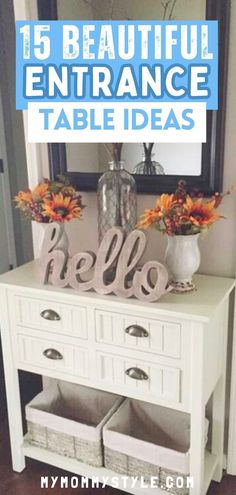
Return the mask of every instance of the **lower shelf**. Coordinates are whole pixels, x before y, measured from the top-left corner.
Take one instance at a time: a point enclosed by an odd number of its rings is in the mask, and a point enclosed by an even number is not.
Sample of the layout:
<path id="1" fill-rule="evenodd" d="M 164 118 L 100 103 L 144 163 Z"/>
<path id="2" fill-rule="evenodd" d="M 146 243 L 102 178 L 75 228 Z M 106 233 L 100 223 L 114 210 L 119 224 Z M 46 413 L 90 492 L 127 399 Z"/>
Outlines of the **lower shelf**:
<path id="1" fill-rule="evenodd" d="M 118 474 L 103 467 L 101 468 L 97 468 L 79 461 L 75 459 L 64 457 L 60 455 L 35 446 L 29 443 L 26 436 L 24 440 L 23 448 L 23 452 L 25 456 L 45 463 L 56 467 L 85 478 L 94 479 L 96 478 L 101 484 L 105 483 L 109 486 L 134 495 L 142 495 L 149 492 L 151 488 L 153 495 L 167 495 L 168 491 L 155 487 L 156 488 L 147 487 L 144 489 L 140 482 L 136 482 L 134 487 L 133 485 L 134 481 Z M 207 452 L 205 456 L 205 466 L 204 489 L 203 493 L 200 495 L 205 495 L 207 491 L 217 464 L 217 457 Z M 116 483 L 114 487 L 114 479 Z"/>

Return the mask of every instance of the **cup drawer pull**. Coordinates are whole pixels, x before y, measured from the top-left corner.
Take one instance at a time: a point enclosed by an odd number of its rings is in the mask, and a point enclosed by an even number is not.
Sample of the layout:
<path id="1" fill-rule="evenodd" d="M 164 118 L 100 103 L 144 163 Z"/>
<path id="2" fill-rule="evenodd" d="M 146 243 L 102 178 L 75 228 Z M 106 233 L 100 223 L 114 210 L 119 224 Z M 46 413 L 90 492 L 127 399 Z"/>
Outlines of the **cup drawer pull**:
<path id="1" fill-rule="evenodd" d="M 53 321 L 57 321 L 61 319 L 59 314 L 55 311 L 51 309 L 46 309 L 40 313 L 40 316 L 45 319 L 48 320 Z"/>
<path id="2" fill-rule="evenodd" d="M 43 355 L 47 358 L 53 360 L 62 360 L 63 358 L 62 354 L 58 351 L 55 349 L 51 348 L 44 350 Z"/>
<path id="3" fill-rule="evenodd" d="M 137 380 L 148 380 L 149 378 L 148 376 L 143 370 L 136 367 L 133 367 L 126 370 L 125 373 L 127 375 L 131 378 Z"/>
<path id="4" fill-rule="evenodd" d="M 142 338 L 144 337 L 148 337 L 149 335 L 149 333 L 142 327 L 138 325 L 134 324 L 129 326 L 125 329 L 125 333 L 126 333 L 131 336 L 136 337 Z"/>

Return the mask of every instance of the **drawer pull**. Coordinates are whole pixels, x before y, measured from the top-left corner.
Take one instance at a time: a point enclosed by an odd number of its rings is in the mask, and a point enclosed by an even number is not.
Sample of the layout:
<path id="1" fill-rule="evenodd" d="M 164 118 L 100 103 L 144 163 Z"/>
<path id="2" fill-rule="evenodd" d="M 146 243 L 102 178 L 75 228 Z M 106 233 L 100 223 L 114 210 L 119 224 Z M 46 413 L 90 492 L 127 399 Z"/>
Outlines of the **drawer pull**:
<path id="1" fill-rule="evenodd" d="M 53 360 L 62 360 L 63 358 L 62 354 L 58 351 L 55 349 L 51 348 L 44 350 L 43 355 L 47 358 Z"/>
<path id="2" fill-rule="evenodd" d="M 125 329 L 125 333 L 126 333 L 131 336 L 141 338 L 150 336 L 149 335 L 149 333 L 142 327 L 138 325 L 134 324 L 135 325 L 131 325 Z"/>
<path id="3" fill-rule="evenodd" d="M 49 309 L 43 310 L 40 314 L 41 317 L 47 320 L 53 321 L 57 321 L 61 319 L 58 313 L 53 310 Z"/>
<path id="4" fill-rule="evenodd" d="M 137 380 L 148 380 L 149 378 L 148 376 L 143 370 L 136 367 L 133 367 L 126 370 L 125 373 L 127 375 L 131 378 Z"/>

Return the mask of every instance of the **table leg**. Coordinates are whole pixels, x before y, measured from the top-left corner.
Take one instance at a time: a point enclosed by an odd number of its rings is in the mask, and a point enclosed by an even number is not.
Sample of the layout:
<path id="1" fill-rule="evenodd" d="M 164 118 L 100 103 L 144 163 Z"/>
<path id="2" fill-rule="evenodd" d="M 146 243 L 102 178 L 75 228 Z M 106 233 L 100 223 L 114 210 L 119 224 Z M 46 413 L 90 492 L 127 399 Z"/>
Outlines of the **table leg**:
<path id="1" fill-rule="evenodd" d="M 225 394 L 224 392 L 225 388 L 224 379 L 225 378 L 221 377 L 217 385 L 213 394 L 213 401 L 212 424 L 212 453 L 218 457 L 218 463 L 213 477 L 214 481 L 220 482 L 222 480 L 223 470 L 223 463 L 224 441 L 224 424 L 225 402 Z"/>
<path id="2" fill-rule="evenodd" d="M 205 449 L 205 409 L 203 405 L 199 404 L 199 407 L 192 412 L 191 417 L 191 437 L 190 460 L 190 476 L 193 481 L 193 486 L 190 490 L 190 495 L 206 495 L 203 493 L 204 475 Z"/>
<path id="3" fill-rule="evenodd" d="M 190 488 L 190 495 L 205 495 L 203 487 L 204 483 L 205 443 L 205 407 L 203 395 L 203 385 L 204 381 L 203 372 L 203 330 L 201 325 L 196 325 L 197 327 L 193 333 L 192 346 L 192 356 L 196 356 L 192 361 L 192 384 L 194 384 L 194 389 L 192 390 L 191 407 L 191 421 L 190 444 L 190 476 L 193 481 L 193 487 Z"/>
<path id="4" fill-rule="evenodd" d="M 0 293 L 1 303 L 2 308 L 1 309 L 2 318 L 0 323 L 3 354 L 3 359 L 5 378 L 7 399 L 8 417 L 10 434 L 12 465 L 14 471 L 21 472 L 25 467 L 25 458 L 22 451 L 23 438 L 23 434 L 21 410 L 19 382 L 18 372 L 14 365 L 13 358 L 9 324 L 7 312 L 7 298 L 3 289 Z"/>
<path id="5" fill-rule="evenodd" d="M 223 343 L 221 351 L 222 363 L 222 373 L 213 393 L 212 427 L 212 453 L 218 457 L 218 461 L 216 469 L 213 477 L 214 481 L 221 482 L 223 473 L 224 449 L 224 442 L 225 410 L 226 388 L 226 370 L 227 348 L 227 336 L 228 314 L 228 304 L 229 303 L 225 304 L 225 309 L 222 320 L 222 324 L 221 328 L 222 334 L 222 341 Z"/>

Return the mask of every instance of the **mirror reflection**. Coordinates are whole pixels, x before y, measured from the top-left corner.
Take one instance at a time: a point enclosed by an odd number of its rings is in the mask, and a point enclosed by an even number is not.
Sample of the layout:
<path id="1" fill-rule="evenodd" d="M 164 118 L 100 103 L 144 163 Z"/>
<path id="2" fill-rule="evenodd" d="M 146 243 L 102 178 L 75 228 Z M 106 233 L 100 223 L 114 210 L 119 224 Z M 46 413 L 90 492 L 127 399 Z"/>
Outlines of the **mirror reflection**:
<path id="1" fill-rule="evenodd" d="M 200 143 L 186 144 L 154 144 L 152 152 L 151 160 L 160 165 L 160 172 L 156 171 L 154 175 L 158 174 L 173 175 L 186 175 L 197 176 L 201 174 L 201 163 L 202 147 Z M 109 151 L 110 145 L 100 144 L 84 144 L 71 143 L 66 144 L 67 168 L 68 172 L 88 172 L 103 173 L 108 167 L 108 162 L 112 159 Z M 142 169 L 142 166 L 138 167 L 144 159 L 144 148 L 142 143 L 138 144 L 131 143 L 123 144 L 122 153 L 122 158 L 125 162 L 125 168 L 131 173 L 145 173 Z M 146 174 L 153 175 L 147 172 Z"/>
<path id="2" fill-rule="evenodd" d="M 154 20 L 186 20 L 192 19 L 200 20 L 205 18 L 206 0 L 148 0 L 144 1 L 138 0 L 57 0 L 57 11 L 59 20 L 101 20 L 105 19 Z M 202 147 L 201 143 L 191 144 L 162 144 L 154 143 L 147 163 L 145 148 L 149 143 L 130 144 L 126 142 L 122 149 L 122 158 L 125 162 L 125 167 L 130 173 L 150 175 L 179 175 L 200 176 L 202 171 Z M 80 172 L 101 173 L 108 169 L 108 163 L 111 159 L 110 145 L 96 144 L 66 143 L 67 172 Z"/>

